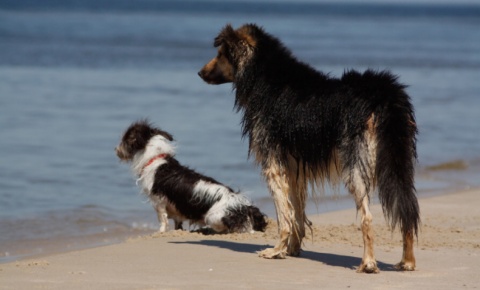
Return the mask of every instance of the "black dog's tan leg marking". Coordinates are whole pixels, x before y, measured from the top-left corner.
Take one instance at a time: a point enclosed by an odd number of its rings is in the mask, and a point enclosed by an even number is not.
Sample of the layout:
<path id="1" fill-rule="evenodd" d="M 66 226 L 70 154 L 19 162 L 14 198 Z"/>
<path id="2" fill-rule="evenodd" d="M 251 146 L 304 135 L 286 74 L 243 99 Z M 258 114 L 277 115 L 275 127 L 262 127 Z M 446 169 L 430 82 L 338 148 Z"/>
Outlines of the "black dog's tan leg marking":
<path id="1" fill-rule="evenodd" d="M 377 142 L 376 141 L 376 134 L 373 125 L 373 114 L 367 123 L 367 128 L 363 139 L 358 140 L 358 144 L 356 149 L 358 158 L 351 169 L 347 171 L 345 181 L 350 192 L 354 195 L 358 211 L 361 213 L 361 226 L 364 244 L 364 252 L 361 263 L 356 272 L 375 273 L 379 272 L 375 258 L 373 246 L 374 240 L 374 234 L 372 226 L 372 215 L 369 209 L 369 195 L 373 190 L 375 186 L 375 175 L 376 153 Z"/>
<path id="2" fill-rule="evenodd" d="M 294 192 L 290 194 L 290 199 L 292 206 L 294 210 L 294 218 L 292 221 L 292 231 L 290 235 L 288 240 L 287 255 L 292 256 L 299 256 L 301 248 L 302 241 L 305 236 L 305 222 L 304 224 L 305 217 L 304 212 L 305 204 L 297 194 L 299 192 Z"/>
<path id="3" fill-rule="evenodd" d="M 399 270 L 408 271 L 414 271 L 415 269 L 416 264 L 414 255 L 413 246 L 414 241 L 413 234 L 410 230 L 403 238 L 403 253 L 401 262 L 395 265 L 395 268 Z"/>
<path id="4" fill-rule="evenodd" d="M 284 258 L 288 255 L 295 256 L 299 255 L 302 239 L 305 235 L 304 222 L 305 215 L 304 214 L 305 201 L 303 197 L 299 197 L 294 191 L 289 183 L 288 177 L 288 173 L 284 167 L 273 160 L 263 171 L 276 206 L 277 218 L 279 229 L 280 240 L 274 248 L 271 248 L 260 251 L 258 256 L 271 259 L 276 258 Z"/>
<path id="5" fill-rule="evenodd" d="M 305 236 L 305 225 L 308 220 L 305 214 L 306 201 L 307 193 L 306 174 L 303 167 L 298 165 L 298 163 L 292 158 L 289 159 L 289 170 L 287 171 L 290 190 L 289 195 L 289 199 L 294 210 L 293 231 L 292 235 L 290 237 L 288 244 L 287 254 L 291 256 L 298 256 L 300 253 L 302 241 Z"/>
<path id="6" fill-rule="evenodd" d="M 285 173 L 276 162 L 272 162 L 269 167 L 265 168 L 263 172 L 275 203 L 278 224 L 279 230 L 280 240 L 274 248 L 269 248 L 259 252 L 259 256 L 270 259 L 275 258 L 285 258 L 287 253 L 288 240 L 292 233 L 292 227 L 293 211 L 292 206 L 288 201 L 288 197 L 290 190 Z"/>
<path id="7" fill-rule="evenodd" d="M 378 273 L 379 271 L 375 258 L 373 249 L 374 235 L 373 230 L 371 225 L 372 221 L 372 215 L 369 210 L 369 201 L 367 196 L 365 196 L 362 201 L 359 209 L 362 215 L 361 220 L 361 226 L 364 244 L 364 253 L 362 258 L 362 262 L 357 270 L 360 274 L 362 272 L 369 273 Z"/>

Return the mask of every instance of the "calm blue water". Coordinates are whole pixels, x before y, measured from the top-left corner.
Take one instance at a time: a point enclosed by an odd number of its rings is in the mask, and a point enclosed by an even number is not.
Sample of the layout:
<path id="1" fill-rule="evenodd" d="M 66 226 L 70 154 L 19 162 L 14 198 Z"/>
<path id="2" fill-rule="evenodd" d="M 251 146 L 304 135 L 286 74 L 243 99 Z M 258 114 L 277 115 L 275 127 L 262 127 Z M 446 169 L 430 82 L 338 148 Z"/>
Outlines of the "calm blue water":
<path id="1" fill-rule="evenodd" d="M 255 22 L 279 37 L 301 59 L 326 72 L 339 76 L 345 69 L 391 69 L 406 84 L 415 106 L 419 127 L 417 185 L 420 196 L 440 193 L 454 189 L 480 186 L 480 14 L 480 6 L 439 5 L 323 4 L 300 4 L 295 1 L 245 3 L 229 1 L 183 1 L 125 0 L 31 1 L 1 0 L 0 8 L 0 262 L 36 254 L 73 249 L 115 242 L 128 236 L 152 232 L 157 226 L 155 214 L 137 188 L 127 165 L 119 163 L 113 151 L 124 129 L 133 121 L 146 117 L 174 135 L 178 143 L 178 160 L 235 188 L 243 190 L 270 216 L 274 215 L 273 206 L 259 172 L 247 158 L 247 146 L 240 133 L 240 116 L 233 111 L 234 96 L 230 85 L 208 86 L 195 74 L 214 54 L 213 39 L 226 22 L 238 26 L 246 22 Z M 340 195 L 333 201 L 326 195 L 326 202 L 310 208 L 311 214 L 354 204 Z"/>

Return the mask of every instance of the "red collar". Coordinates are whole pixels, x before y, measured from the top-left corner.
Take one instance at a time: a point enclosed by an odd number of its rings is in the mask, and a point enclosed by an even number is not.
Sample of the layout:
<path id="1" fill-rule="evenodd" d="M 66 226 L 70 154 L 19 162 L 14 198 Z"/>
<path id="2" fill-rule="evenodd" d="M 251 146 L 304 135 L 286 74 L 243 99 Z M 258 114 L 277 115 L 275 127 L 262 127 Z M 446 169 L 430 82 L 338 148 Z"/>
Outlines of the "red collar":
<path id="1" fill-rule="evenodd" d="M 155 161 L 159 159 L 163 159 L 167 157 L 168 156 L 170 155 L 164 153 L 162 154 L 160 154 L 151 158 L 142 168 L 142 172 L 143 174 L 144 169 L 150 165 Z"/>

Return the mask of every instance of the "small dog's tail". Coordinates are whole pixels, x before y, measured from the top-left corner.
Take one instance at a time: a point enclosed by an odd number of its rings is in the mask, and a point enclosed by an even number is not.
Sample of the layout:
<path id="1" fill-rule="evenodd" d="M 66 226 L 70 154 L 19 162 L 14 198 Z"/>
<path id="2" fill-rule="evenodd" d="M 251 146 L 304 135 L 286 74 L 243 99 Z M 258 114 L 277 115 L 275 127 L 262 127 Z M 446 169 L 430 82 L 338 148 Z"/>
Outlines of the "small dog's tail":
<path id="1" fill-rule="evenodd" d="M 386 218 L 390 223 L 393 230 L 398 224 L 403 235 L 412 234 L 418 235 L 420 219 L 419 209 L 414 182 L 414 168 L 417 156 L 416 151 L 416 136 L 417 130 L 413 108 L 403 86 L 397 83 L 395 77 L 390 76 L 389 100 L 375 113 L 377 137 L 376 177 L 380 201 Z"/>
<path id="2" fill-rule="evenodd" d="M 260 212 L 258 208 L 252 205 L 242 205 L 242 206 L 229 209 L 227 214 L 222 218 L 222 222 L 226 227 L 228 232 L 241 232 L 254 230 L 255 231 L 265 231 L 266 225 L 267 227 L 266 215 Z"/>
<path id="3" fill-rule="evenodd" d="M 267 226 L 266 215 L 261 212 L 257 207 L 251 205 L 251 206 L 248 207 L 249 216 L 252 224 L 253 230 L 258 231 L 264 232 Z"/>

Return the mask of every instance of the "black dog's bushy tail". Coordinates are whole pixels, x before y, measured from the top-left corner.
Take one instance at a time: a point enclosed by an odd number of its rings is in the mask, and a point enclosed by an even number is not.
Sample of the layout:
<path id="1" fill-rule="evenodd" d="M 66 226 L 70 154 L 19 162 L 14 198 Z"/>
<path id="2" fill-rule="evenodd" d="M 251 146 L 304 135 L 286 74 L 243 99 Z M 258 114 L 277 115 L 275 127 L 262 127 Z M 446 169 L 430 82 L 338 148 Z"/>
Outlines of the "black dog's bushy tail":
<path id="1" fill-rule="evenodd" d="M 417 156 L 416 151 L 416 138 L 417 130 L 414 113 L 409 97 L 404 90 L 404 86 L 398 84 L 394 78 L 390 80 L 392 85 L 389 90 L 390 95 L 389 100 L 382 105 L 380 110 L 376 111 L 377 149 L 376 176 L 380 201 L 386 218 L 393 230 L 399 223 L 402 235 L 413 234 L 418 235 L 418 231 L 420 220 L 419 206 L 418 204 L 414 182 L 414 168 Z"/>

